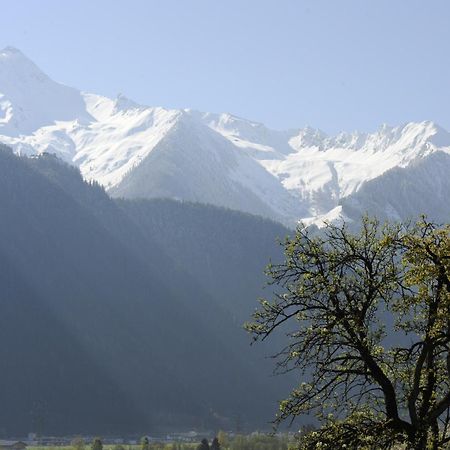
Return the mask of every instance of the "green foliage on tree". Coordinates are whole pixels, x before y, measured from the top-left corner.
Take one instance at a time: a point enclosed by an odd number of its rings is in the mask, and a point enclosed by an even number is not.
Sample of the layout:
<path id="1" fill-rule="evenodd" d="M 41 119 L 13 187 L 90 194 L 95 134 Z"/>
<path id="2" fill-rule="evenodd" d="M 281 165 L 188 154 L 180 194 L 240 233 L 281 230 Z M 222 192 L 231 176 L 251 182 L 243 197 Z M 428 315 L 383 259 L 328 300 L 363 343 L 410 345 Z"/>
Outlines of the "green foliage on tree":
<path id="1" fill-rule="evenodd" d="M 97 437 L 97 438 L 94 439 L 91 446 L 91 450 L 103 450 L 103 445 L 101 439 Z"/>
<path id="2" fill-rule="evenodd" d="M 217 437 L 220 445 L 222 449 L 227 449 L 229 445 L 229 438 L 227 433 L 221 430 L 220 432 L 219 430 Z"/>
<path id="3" fill-rule="evenodd" d="M 85 448 L 85 442 L 83 438 L 81 437 L 76 437 L 71 441 L 71 445 L 73 449 L 74 450 L 84 450 Z"/>
<path id="4" fill-rule="evenodd" d="M 305 414 L 315 413 L 323 425 L 320 429 L 305 436 L 299 444 L 301 449 L 390 449 L 402 443 L 409 449 L 442 449 L 449 442 L 450 406 L 450 226 L 439 226 L 423 219 L 415 225 L 380 224 L 377 220 L 364 218 L 360 231 L 354 235 L 347 227 L 328 224 L 322 232 L 313 235 L 308 229 L 298 228 L 295 236 L 284 241 L 285 261 L 277 265 L 269 265 L 267 272 L 275 291 L 273 299 L 264 299 L 247 328 L 257 340 L 267 338 L 278 330 L 286 333 L 288 341 L 277 357 L 278 371 L 299 370 L 302 381 L 280 405 L 276 423 Z"/>

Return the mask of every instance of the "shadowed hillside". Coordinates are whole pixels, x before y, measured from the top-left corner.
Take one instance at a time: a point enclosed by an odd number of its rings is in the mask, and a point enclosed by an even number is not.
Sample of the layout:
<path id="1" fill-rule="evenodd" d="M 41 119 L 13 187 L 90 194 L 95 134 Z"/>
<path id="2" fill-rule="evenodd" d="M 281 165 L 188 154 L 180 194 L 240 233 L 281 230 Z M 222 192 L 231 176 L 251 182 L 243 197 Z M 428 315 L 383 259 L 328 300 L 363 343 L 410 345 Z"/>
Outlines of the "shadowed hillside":
<path id="1" fill-rule="evenodd" d="M 6 434 L 37 430 L 56 433 L 85 431 L 100 432 L 129 432 L 178 427 L 200 427 L 231 423 L 238 414 L 247 422 L 263 424 L 270 420 L 275 408 L 275 402 L 285 391 L 274 392 L 270 378 L 270 364 L 248 348 L 249 340 L 240 327 L 254 305 L 263 279 L 260 275 L 269 255 L 276 250 L 275 237 L 287 233 L 281 226 L 249 216 L 209 207 L 155 201 L 148 204 L 113 202 L 99 186 L 83 182 L 78 172 L 48 154 L 36 159 L 18 158 L 4 148 L 0 153 L 0 261 L 1 265 L 0 354 L 5 365 L 0 377 L 2 386 L 9 386 L 14 378 L 14 387 L 0 392 L 3 406 L 0 416 Z M 209 274 L 204 271 L 201 254 L 212 261 Z M 242 249 L 235 258 L 226 252 L 228 242 L 234 255 L 233 245 Z"/>

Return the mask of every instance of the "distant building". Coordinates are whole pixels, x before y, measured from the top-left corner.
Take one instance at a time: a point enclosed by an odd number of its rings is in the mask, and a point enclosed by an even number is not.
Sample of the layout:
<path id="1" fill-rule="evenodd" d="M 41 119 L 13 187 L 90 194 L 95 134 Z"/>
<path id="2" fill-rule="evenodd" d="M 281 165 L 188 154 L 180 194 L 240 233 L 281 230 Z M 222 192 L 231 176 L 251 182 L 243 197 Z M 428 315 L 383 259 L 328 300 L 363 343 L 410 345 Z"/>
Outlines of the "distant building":
<path id="1" fill-rule="evenodd" d="M 20 441 L 19 441 L 0 440 L 0 450 L 24 450 L 27 446 L 24 442 Z"/>

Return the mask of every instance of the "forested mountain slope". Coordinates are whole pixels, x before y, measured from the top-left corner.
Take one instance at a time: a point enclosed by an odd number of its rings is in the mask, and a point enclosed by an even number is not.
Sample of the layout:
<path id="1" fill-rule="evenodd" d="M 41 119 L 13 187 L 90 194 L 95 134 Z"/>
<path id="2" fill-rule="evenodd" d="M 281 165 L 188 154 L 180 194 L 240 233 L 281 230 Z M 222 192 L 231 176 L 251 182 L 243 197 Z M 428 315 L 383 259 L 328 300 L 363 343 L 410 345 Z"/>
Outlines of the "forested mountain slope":
<path id="1" fill-rule="evenodd" d="M 18 158 L 3 147 L 0 153 L 0 265 L 0 297 L 0 354 L 4 363 L 0 376 L 2 407 L 0 420 L 7 435 L 38 428 L 53 433 L 75 433 L 81 430 L 102 433 L 136 432 L 177 427 L 211 427 L 229 424 L 239 415 L 247 422 L 263 424 L 270 420 L 284 388 L 269 378 L 271 364 L 251 348 L 241 325 L 259 293 L 261 277 L 252 280 L 254 273 L 263 269 L 267 256 L 277 250 L 273 243 L 277 235 L 287 231 L 271 222 L 222 210 L 163 202 L 148 205 L 152 217 L 157 217 L 160 225 L 151 232 L 133 205 L 115 204 L 98 185 L 85 184 L 77 170 L 48 155 L 37 158 Z M 218 294 L 226 283 L 232 286 L 234 273 L 247 270 L 248 260 L 236 261 L 220 253 L 226 242 L 233 243 L 236 232 L 243 233 L 238 244 L 248 256 L 256 251 L 257 258 L 248 267 L 248 290 L 227 302 L 227 298 L 240 292 L 242 281 L 227 290 L 227 295 Z M 217 262 L 215 280 L 202 281 L 200 254 L 192 241 L 187 247 L 176 233 L 177 228 L 191 240 L 211 242 L 209 253 Z M 191 208 L 199 208 L 206 221 L 195 225 Z M 211 235 L 225 221 L 234 224 L 217 236 Z M 195 270 L 185 270 L 191 259 L 197 259 Z M 172 248 L 166 244 L 174 236 Z M 256 243 L 266 249 L 258 252 Z"/>

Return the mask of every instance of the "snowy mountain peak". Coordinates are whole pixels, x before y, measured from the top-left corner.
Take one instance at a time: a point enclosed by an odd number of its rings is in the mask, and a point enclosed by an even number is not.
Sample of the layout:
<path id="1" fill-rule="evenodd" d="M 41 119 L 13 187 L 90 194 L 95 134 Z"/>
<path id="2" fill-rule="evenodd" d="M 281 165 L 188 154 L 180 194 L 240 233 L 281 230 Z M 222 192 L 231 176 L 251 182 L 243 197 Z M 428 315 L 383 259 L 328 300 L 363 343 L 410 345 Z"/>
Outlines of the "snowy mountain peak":
<path id="1" fill-rule="evenodd" d="M 57 121 L 65 121 L 80 118 L 89 118 L 82 96 L 77 90 L 64 86 L 53 81 L 20 51 L 12 47 L 7 47 L 0 52 L 0 133 L 13 136 L 26 135 L 30 134 L 44 126 L 53 124 Z"/>
<path id="2" fill-rule="evenodd" d="M 26 61 L 26 62 L 34 65 L 34 63 L 30 60 L 18 49 L 12 46 L 7 46 L 1 50 L 0 51 L 0 59 L 10 59 L 15 58 L 16 61 L 21 60 Z"/>
<path id="3" fill-rule="evenodd" d="M 8 54 L 22 53 L 20 50 L 12 46 L 7 46 L 1 50 L 0 53 L 1 56 Z"/>
<path id="4" fill-rule="evenodd" d="M 39 69 L 37 65 L 28 58 L 18 49 L 14 47 L 8 46 L 0 51 L 0 69 L 2 76 L 2 81 L 6 81 L 7 77 L 18 77 L 18 80 L 23 82 L 33 80 L 39 82 L 44 82 L 50 79 L 48 77 L 43 71 Z"/>
<path id="5" fill-rule="evenodd" d="M 351 132 L 330 136 L 318 129 L 310 127 L 292 130 L 273 130 L 260 123 L 244 119 L 228 113 L 217 114 L 188 110 L 174 110 L 140 105 L 120 94 L 115 99 L 83 92 L 54 82 L 19 50 L 8 47 L 0 51 L 0 141 L 13 147 L 16 152 L 28 154 L 51 153 L 79 167 L 84 178 L 97 180 L 113 194 L 123 196 L 172 197 L 225 206 L 259 214 L 292 224 L 302 217 L 314 222 L 322 217 L 334 220 L 342 211 L 341 203 L 354 196 L 372 180 L 379 179 L 392 169 L 398 168 L 408 170 L 418 161 L 438 151 L 450 153 L 450 133 L 433 122 L 409 123 L 395 127 L 383 125 L 373 133 Z M 440 160 L 434 159 L 428 164 L 437 165 Z"/>
<path id="6" fill-rule="evenodd" d="M 119 93 L 116 98 L 115 102 L 114 107 L 116 111 L 127 111 L 125 110 L 131 109 L 144 108 L 142 106 L 120 93 Z"/>
<path id="7" fill-rule="evenodd" d="M 417 122 L 411 122 L 400 126 L 394 127 L 385 124 L 381 125 L 377 131 L 373 133 L 357 132 L 342 132 L 334 136 L 328 136 L 324 132 L 308 127 L 301 129 L 296 136 L 291 139 L 291 144 L 296 150 L 307 147 L 315 147 L 323 151 L 339 148 L 352 150 L 381 151 L 385 151 L 391 148 L 393 144 L 411 149 L 430 143 L 439 146 L 450 146 L 450 136 L 448 132 L 438 125 L 431 121 Z"/>
<path id="8" fill-rule="evenodd" d="M 322 148 L 324 143 L 328 137 L 327 134 L 318 129 L 315 129 L 309 126 L 308 126 L 300 130 L 296 135 L 291 138 L 289 142 L 292 147 L 296 149 L 307 147 L 315 147 Z"/>

